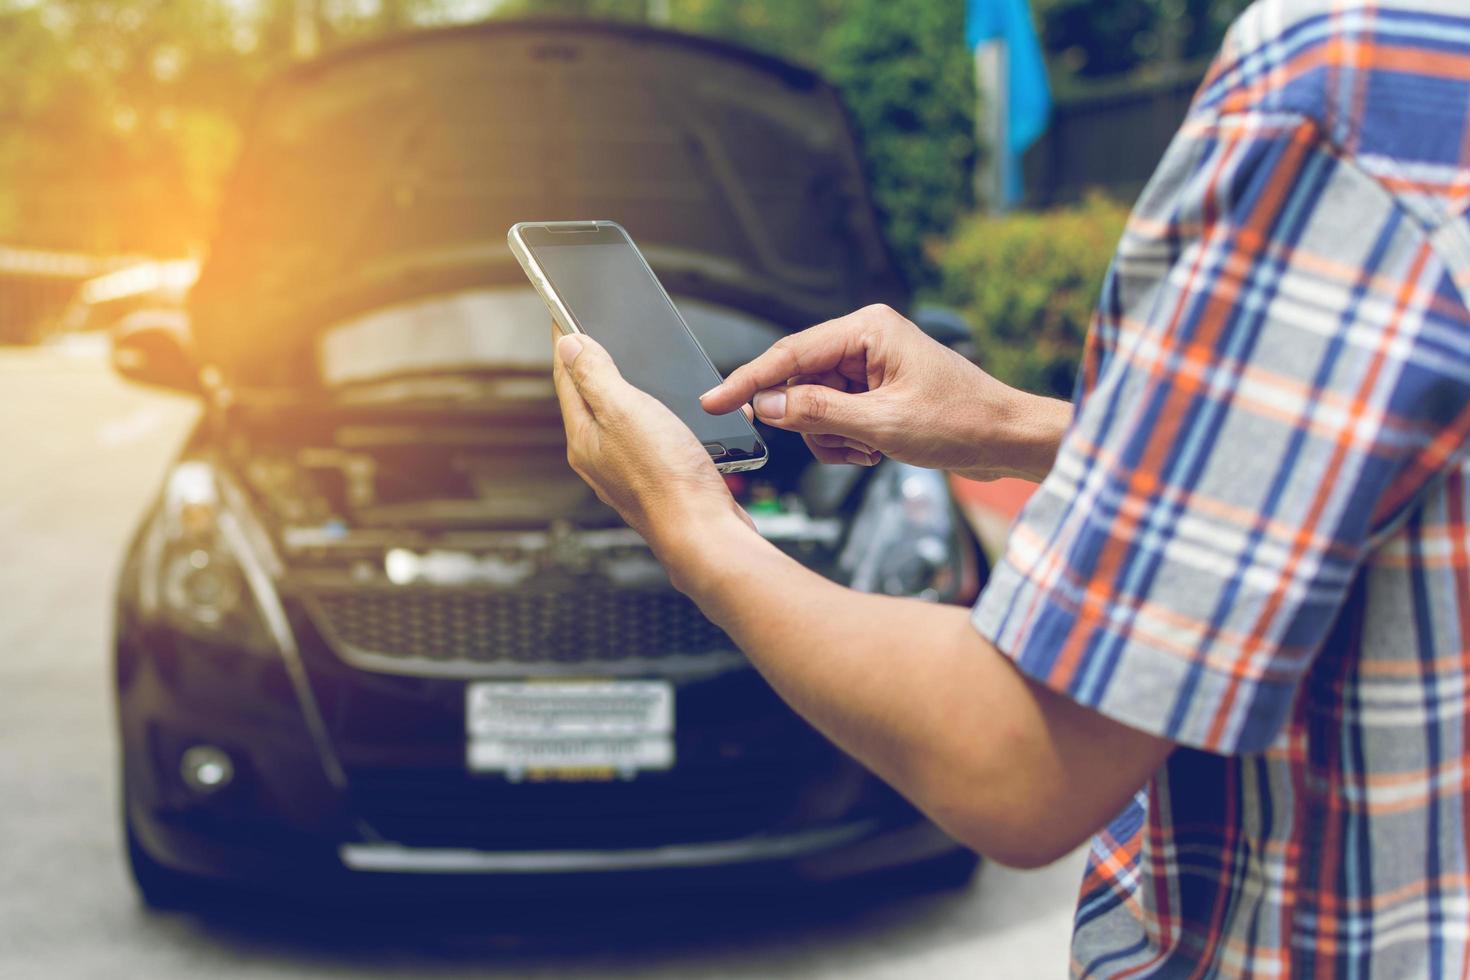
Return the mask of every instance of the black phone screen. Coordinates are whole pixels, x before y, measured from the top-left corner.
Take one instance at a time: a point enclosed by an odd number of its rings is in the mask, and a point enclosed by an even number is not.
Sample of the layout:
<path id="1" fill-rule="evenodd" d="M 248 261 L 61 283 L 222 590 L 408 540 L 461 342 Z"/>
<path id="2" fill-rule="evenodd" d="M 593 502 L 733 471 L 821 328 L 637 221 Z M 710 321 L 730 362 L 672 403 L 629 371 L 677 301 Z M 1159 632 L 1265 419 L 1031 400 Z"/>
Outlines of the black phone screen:
<path id="1" fill-rule="evenodd" d="M 703 444 L 718 443 L 742 455 L 758 444 L 754 430 L 738 411 L 717 417 L 704 411 L 698 397 L 722 380 L 629 240 L 609 242 L 529 245 L 545 276 L 582 331 L 603 344 L 627 381 L 660 400 L 690 427 Z"/>

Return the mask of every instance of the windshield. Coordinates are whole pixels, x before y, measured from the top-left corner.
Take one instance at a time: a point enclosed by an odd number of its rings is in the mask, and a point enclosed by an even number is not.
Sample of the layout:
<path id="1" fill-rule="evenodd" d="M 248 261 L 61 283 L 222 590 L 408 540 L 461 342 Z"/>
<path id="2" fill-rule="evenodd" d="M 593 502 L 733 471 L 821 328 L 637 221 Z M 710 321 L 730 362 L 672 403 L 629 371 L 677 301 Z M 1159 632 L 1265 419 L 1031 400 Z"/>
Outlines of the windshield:
<path id="1" fill-rule="evenodd" d="M 332 387 L 411 374 L 459 372 L 523 372 L 541 374 L 549 371 L 551 362 L 550 317 L 538 295 L 528 287 L 470 290 L 385 308 L 345 321 L 321 335 L 318 361 L 322 382 Z M 756 317 L 701 301 L 675 296 L 674 302 L 719 370 L 725 374 L 763 352 L 785 331 Z"/>

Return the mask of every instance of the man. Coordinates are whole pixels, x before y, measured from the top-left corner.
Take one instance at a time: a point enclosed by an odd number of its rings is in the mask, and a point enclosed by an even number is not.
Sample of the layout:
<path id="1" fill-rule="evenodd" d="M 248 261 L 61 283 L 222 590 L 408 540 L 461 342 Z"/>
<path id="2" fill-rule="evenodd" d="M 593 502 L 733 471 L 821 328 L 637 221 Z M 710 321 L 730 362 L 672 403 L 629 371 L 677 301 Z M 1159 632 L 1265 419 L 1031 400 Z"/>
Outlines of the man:
<path id="1" fill-rule="evenodd" d="M 1087 348 L 1076 408 L 1011 390 L 931 341 L 890 309 L 869 308 L 785 339 L 705 397 L 707 410 L 727 413 L 749 401 L 765 423 L 800 432 L 821 461 L 872 464 L 880 454 L 981 479 L 1014 473 L 1043 480 L 974 612 L 847 591 L 792 562 L 754 533 L 695 438 L 657 402 L 623 382 L 602 348 L 582 337 L 562 338 L 554 362 L 573 466 L 646 537 L 671 574 L 795 708 L 965 842 L 1007 864 L 1043 865 L 1095 833 L 1076 922 L 1072 971 L 1085 976 L 1311 973 L 1393 977 L 1465 974 L 1470 968 L 1470 724 L 1466 721 L 1470 663 L 1470 312 L 1470 167 L 1470 18 L 1451 2 L 1268 2 L 1239 21 L 1125 233 Z"/>

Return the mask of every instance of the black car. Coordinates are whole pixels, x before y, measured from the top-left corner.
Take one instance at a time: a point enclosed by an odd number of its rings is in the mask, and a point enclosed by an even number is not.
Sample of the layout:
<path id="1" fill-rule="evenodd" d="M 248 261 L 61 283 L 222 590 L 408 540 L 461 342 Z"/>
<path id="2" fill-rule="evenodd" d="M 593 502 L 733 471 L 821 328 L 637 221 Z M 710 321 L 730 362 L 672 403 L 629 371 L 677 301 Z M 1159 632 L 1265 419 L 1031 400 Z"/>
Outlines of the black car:
<path id="1" fill-rule="evenodd" d="M 265 91 L 182 327 L 145 326 L 115 339 L 114 364 L 128 378 L 197 393 L 205 409 L 125 555 L 116 618 L 116 678 L 126 836 L 133 874 L 148 903 L 175 904 L 206 880 L 328 891 L 453 880 L 480 884 L 741 871 L 820 881 L 908 867 L 937 881 L 966 881 L 977 860 L 785 707 L 728 638 L 672 587 L 642 541 L 570 471 L 549 375 L 549 318 L 504 245 L 515 220 L 615 218 L 630 229 L 716 363 L 727 371 L 790 331 L 878 300 L 903 308 L 909 297 L 881 236 L 848 120 L 834 90 L 810 71 L 722 43 L 638 27 L 529 20 L 411 34 L 296 68 Z M 968 603 L 985 575 L 983 561 L 941 475 L 888 462 L 874 469 L 817 465 L 795 437 L 770 430 L 771 463 L 728 482 L 766 536 L 819 572 L 862 589 Z"/>

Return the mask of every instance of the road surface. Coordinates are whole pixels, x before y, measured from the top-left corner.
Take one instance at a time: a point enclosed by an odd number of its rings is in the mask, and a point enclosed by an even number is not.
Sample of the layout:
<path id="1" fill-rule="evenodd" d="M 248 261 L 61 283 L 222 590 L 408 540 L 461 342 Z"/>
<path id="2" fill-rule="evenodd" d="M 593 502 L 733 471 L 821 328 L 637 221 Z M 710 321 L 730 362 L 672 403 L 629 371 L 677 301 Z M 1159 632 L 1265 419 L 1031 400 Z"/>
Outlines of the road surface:
<path id="1" fill-rule="evenodd" d="M 0 666 L 0 978 L 80 978 L 429 978 L 473 977 L 843 978 L 1052 977 L 1064 975 L 1071 906 L 1080 872 L 1079 854 L 1041 872 L 1021 874 L 988 867 L 973 888 L 960 894 L 845 903 L 839 908 L 747 908 L 702 916 L 685 908 L 676 928 L 660 928 L 659 910 L 649 910 L 635 927 L 571 923 L 528 938 L 495 930 L 422 922 L 399 926 L 391 914 L 367 924 L 300 909 L 288 914 L 151 914 L 138 905 L 125 871 L 119 837 L 113 718 L 108 679 L 109 604 L 118 560 L 125 541 L 194 415 L 189 400 L 146 391 L 112 378 L 97 353 L 0 349 Z"/>

